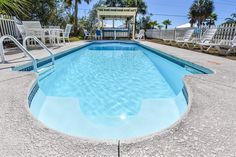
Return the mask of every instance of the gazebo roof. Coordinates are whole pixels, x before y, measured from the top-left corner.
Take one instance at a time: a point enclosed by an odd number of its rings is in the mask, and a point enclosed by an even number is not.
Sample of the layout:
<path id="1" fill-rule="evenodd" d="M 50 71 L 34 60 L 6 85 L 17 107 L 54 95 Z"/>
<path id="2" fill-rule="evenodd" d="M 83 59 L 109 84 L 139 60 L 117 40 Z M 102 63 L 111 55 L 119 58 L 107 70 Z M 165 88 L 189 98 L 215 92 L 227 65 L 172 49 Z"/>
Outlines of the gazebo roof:
<path id="1" fill-rule="evenodd" d="M 98 18 L 106 19 L 109 18 L 123 18 L 134 17 L 136 16 L 137 8 L 133 7 L 99 7 L 98 9 L 97 7 L 97 12 Z"/>

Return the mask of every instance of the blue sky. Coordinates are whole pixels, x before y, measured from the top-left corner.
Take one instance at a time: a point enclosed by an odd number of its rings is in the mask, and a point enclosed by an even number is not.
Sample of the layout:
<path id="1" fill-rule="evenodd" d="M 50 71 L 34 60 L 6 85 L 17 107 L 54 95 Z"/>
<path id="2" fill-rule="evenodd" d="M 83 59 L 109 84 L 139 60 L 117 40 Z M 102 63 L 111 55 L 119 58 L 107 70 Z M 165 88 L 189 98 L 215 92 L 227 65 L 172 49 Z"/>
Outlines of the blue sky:
<path id="1" fill-rule="evenodd" d="M 154 14 L 152 17 L 153 20 L 157 20 L 159 24 L 160 23 L 164 20 L 169 18 L 172 22 L 172 26 L 170 27 L 175 27 L 179 25 L 184 24 L 188 22 L 187 15 L 189 8 L 194 0 L 145 0 L 148 6 L 148 12 Z M 225 18 L 230 17 L 230 15 L 234 12 L 236 12 L 236 0 L 214 0 L 215 7 L 215 11 L 218 15 L 218 19 L 217 24 L 221 24 L 224 20 Z M 97 2 L 99 0 L 93 0 L 91 1 L 93 2 L 88 5 L 86 3 L 82 3 L 79 7 L 80 8 L 79 15 L 88 15 L 88 11 L 92 8 L 93 4 Z"/>

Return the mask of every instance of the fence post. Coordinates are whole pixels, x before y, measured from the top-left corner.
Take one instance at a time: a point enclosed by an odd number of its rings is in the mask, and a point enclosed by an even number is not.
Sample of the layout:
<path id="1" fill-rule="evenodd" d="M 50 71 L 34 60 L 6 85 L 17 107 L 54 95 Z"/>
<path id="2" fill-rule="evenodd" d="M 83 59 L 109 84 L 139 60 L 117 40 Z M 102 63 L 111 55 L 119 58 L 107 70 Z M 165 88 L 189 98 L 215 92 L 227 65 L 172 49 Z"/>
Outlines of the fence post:
<path id="1" fill-rule="evenodd" d="M 160 28 L 160 39 L 162 39 L 162 30 Z"/>
<path id="2" fill-rule="evenodd" d="M 174 37 L 173 37 L 175 41 L 176 39 L 176 26 L 174 29 Z"/>

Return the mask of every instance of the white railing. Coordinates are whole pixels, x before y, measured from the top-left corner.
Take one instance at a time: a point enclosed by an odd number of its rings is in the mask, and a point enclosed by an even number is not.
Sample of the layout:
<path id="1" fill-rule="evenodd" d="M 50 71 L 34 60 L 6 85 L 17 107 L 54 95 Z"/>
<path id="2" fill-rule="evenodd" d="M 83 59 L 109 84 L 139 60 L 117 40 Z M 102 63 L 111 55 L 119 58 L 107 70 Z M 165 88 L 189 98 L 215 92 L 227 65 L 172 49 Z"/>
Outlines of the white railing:
<path id="1" fill-rule="evenodd" d="M 55 59 L 54 55 L 41 41 L 35 36 L 27 36 L 23 41 L 23 46 L 27 51 L 27 44 L 26 43 L 28 39 L 32 39 L 36 42 L 45 50 L 46 50 L 46 51 L 50 56 L 52 63 L 53 66 L 55 66 Z M 36 66 L 36 72 L 38 70 Z"/>
<path id="2" fill-rule="evenodd" d="M 37 71 L 37 65 L 36 58 L 33 56 L 32 56 L 30 52 L 17 41 L 14 37 L 9 35 L 5 35 L 5 36 L 0 37 L 0 52 L 2 63 L 7 63 L 7 61 L 5 57 L 5 53 L 3 43 L 4 45 L 4 40 L 8 40 L 7 39 L 15 43 L 17 47 L 21 49 L 23 51 L 24 55 L 25 56 L 23 57 L 28 56 L 31 58 L 33 66 L 34 71 Z"/>
<path id="3" fill-rule="evenodd" d="M 0 37 L 6 35 L 10 35 L 17 39 L 21 38 L 20 37 L 20 34 L 17 28 L 13 18 L 15 17 L 4 15 L 0 15 Z"/>
<path id="4" fill-rule="evenodd" d="M 154 29 L 148 29 L 146 32 L 147 39 L 148 38 L 152 38 L 167 39 L 174 40 L 179 37 L 183 37 L 186 31 L 190 29 L 193 29 L 191 28 L 182 28 L 180 29 L 169 29 L 165 30 L 164 28 L 164 30 Z"/>
<path id="5" fill-rule="evenodd" d="M 214 41 L 217 43 L 223 40 L 232 40 L 236 35 L 236 23 L 232 23 L 230 24 L 224 24 L 218 27 L 218 29 L 214 37 Z"/>

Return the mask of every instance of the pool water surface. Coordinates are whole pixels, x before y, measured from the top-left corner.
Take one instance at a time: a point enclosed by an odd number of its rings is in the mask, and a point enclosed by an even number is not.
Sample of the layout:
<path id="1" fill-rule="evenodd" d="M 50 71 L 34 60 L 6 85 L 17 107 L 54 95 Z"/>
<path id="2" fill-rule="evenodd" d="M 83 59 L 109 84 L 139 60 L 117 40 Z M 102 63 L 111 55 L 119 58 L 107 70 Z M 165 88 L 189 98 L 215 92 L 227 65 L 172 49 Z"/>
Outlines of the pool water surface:
<path id="1" fill-rule="evenodd" d="M 31 103 L 30 108 L 34 116 L 48 127 L 70 135 L 81 137 L 100 139 L 122 139 L 133 138 L 143 136 L 157 132 L 168 127 L 179 119 L 185 111 L 187 106 L 187 102 L 183 92 L 183 76 L 193 74 L 187 68 L 179 65 L 137 44 L 117 43 L 95 43 L 91 44 L 57 60 L 54 71 L 49 75 L 40 77 L 38 82 L 39 88 Z"/>

